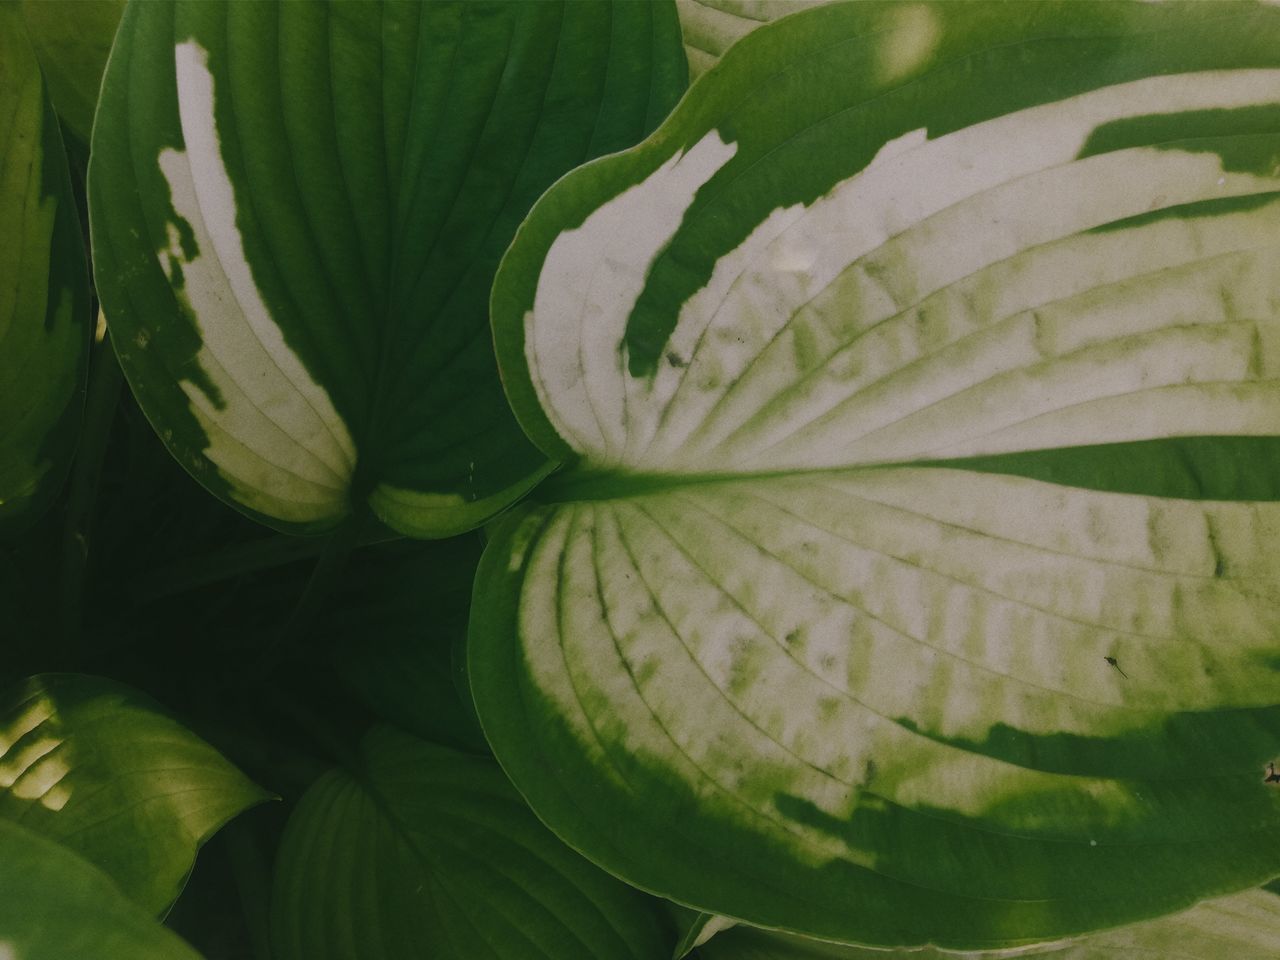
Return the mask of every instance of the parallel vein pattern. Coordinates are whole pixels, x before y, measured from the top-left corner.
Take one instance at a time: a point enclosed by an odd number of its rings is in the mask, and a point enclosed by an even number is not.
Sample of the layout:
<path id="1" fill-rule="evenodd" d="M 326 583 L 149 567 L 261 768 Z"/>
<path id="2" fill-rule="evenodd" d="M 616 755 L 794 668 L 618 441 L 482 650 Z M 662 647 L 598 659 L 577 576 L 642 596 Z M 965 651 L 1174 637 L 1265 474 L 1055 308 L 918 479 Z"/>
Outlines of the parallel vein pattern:
<path id="1" fill-rule="evenodd" d="M 733 155 L 732 143 L 689 184 L 688 195 L 649 239 L 634 218 L 657 190 L 672 196 L 665 172 L 604 206 L 551 244 L 525 340 L 540 399 L 568 443 L 601 467 L 651 471 L 760 471 L 941 458 L 1214 432 L 1226 421 L 1234 433 L 1267 434 L 1280 417 L 1276 380 L 1275 247 L 1280 214 L 1280 169 L 1231 170 L 1232 136 L 1130 147 L 1079 159 L 1093 132 L 1116 120 L 1206 110 L 1239 111 L 1246 130 L 1253 123 L 1248 109 L 1280 99 L 1280 72 L 1251 70 L 1154 78 L 1073 97 L 930 139 L 922 128 L 886 145 L 868 168 L 837 184 L 806 208 L 777 208 L 738 248 L 720 257 L 702 289 L 682 306 L 658 368 L 651 373 L 618 375 L 616 355 L 602 350 L 566 355 L 561 343 L 621 341 L 643 287 L 597 277 L 581 295 L 562 275 L 585 270 L 584 252 L 618 247 L 616 255 L 657 253 L 670 239 L 697 190 Z M 1280 159 L 1280 134 L 1249 134 L 1249 150 Z M 691 165 L 717 141 L 704 139 L 672 171 Z M 627 233 L 607 239 L 623 216 L 633 225 Z"/>
<path id="2" fill-rule="evenodd" d="M 68 847 L 108 874 L 125 894 L 155 915 L 164 912 L 180 894 L 200 846 L 230 818 L 268 797 L 212 748 L 128 689 L 105 680 L 67 675 L 49 675 L 31 679 L 0 698 L 0 819 L 12 820 Z"/>
<path id="3" fill-rule="evenodd" d="M 668 956 L 655 918 L 642 898 L 562 845 L 534 818 L 491 760 L 462 755 L 386 728 L 376 728 L 363 743 L 361 772 L 333 771 L 317 782 L 299 804 L 284 839 L 274 896 L 273 935 L 277 951 L 283 958 L 394 958 L 422 954 L 447 960 L 594 960 L 598 957 L 655 960 Z"/>
<path id="4" fill-rule="evenodd" d="M 500 270 L 493 295 L 496 343 L 511 403 L 532 439 L 572 465 L 493 538 L 481 567 L 468 658 L 477 707 L 495 753 L 539 814 L 567 839 L 628 880 L 701 910 L 749 923 L 877 946 L 1012 947 L 1144 919 L 1257 884 L 1280 872 L 1280 793 L 1263 780 L 1280 747 L 1280 488 L 1280 188 L 1280 10 L 1256 4 L 854 4 L 797 13 L 751 32 L 724 57 L 648 142 L 566 178 L 539 202 Z"/>
<path id="5" fill-rule="evenodd" d="M 499 259 L 536 197 L 563 173 L 593 157 L 634 144 L 666 114 L 685 85 L 675 9 L 668 3 L 452 1 L 427 4 L 138 4 L 126 13 L 107 76 L 90 171 L 93 230 L 105 311 L 130 384 L 169 448 L 207 487 L 243 511 L 295 533 L 331 529 L 367 501 L 377 516 L 401 532 L 435 538 L 475 527 L 517 498 L 550 469 L 514 423 L 497 379 L 488 321 L 488 290 Z"/>

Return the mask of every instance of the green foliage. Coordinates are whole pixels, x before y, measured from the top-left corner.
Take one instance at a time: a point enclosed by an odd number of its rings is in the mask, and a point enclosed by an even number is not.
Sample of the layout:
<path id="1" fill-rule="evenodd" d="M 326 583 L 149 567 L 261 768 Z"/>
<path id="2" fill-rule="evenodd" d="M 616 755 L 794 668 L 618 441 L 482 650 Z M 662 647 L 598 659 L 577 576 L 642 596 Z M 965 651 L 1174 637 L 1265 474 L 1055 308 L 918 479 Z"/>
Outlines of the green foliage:
<path id="1" fill-rule="evenodd" d="M 787 960 L 1042 956 L 1068 960 L 1264 960 L 1280 950 L 1280 270 L 1280 7 L 1269 3 L 477 0 L 217 4 L 201 0 L 0 0 L 0 960 L 303 960 Z"/>
<path id="2" fill-rule="evenodd" d="M 281 843 L 273 902 L 273 930 L 276 955 L 285 960 L 327 960 L 361 955 L 394 957 L 418 954 L 450 960 L 492 956 L 571 960 L 611 957 L 620 960 L 667 960 L 671 947 L 664 943 L 656 912 L 641 894 L 599 871 L 566 848 L 536 820 L 491 758 L 466 756 L 419 740 L 388 727 L 374 727 L 346 768 L 323 775 L 302 798 Z"/>
<path id="3" fill-rule="evenodd" d="M 107 681 L 67 674 L 35 677 L 0 697 L 0 769 L 4 770 L 0 815 L 59 841 L 109 874 L 124 893 L 154 914 L 165 911 L 177 897 L 194 861 L 196 848 L 234 815 L 268 798 L 225 759 L 134 691 Z"/>
<path id="4" fill-rule="evenodd" d="M 47 503 L 65 476 L 79 419 L 89 324 L 89 298 L 84 254 L 61 138 L 19 7 L 0 5 L 0 224 L 5 236 L 0 248 L 0 419 L 0 530 L 27 523 Z"/>
<path id="5" fill-rule="evenodd" d="M 126 899 L 104 874 L 62 846 L 8 821 L 0 821 L 0 931 L 0 948 L 7 956 L 29 960 L 64 960 L 68 957 L 95 957 L 104 960 L 197 960 L 198 955 L 171 932 L 156 924 L 146 912 Z"/>
<path id="6" fill-rule="evenodd" d="M 624 3 L 353 3 L 323 4 L 134 4 L 124 18 L 105 81 L 89 171 L 98 290 L 113 326 L 120 362 L 144 410 L 181 464 L 228 502 L 296 533 L 329 529 L 365 505 L 399 532 L 436 537 L 475 527 L 525 492 L 547 469 L 513 421 L 496 378 L 487 321 L 488 288 L 498 260 L 534 199 L 559 176 L 587 159 L 633 144 L 673 106 L 683 77 L 674 18 L 663 5 Z"/>

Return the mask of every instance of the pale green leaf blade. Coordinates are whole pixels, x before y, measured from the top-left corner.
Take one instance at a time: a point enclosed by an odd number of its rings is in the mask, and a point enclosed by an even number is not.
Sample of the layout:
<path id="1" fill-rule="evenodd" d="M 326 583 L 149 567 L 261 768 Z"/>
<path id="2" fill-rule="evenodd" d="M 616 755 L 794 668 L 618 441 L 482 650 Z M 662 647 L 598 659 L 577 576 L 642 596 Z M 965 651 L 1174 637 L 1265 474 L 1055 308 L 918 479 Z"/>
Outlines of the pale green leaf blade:
<path id="1" fill-rule="evenodd" d="M 570 843 L 631 882 L 702 911 L 839 941 L 993 949 L 1068 937 L 1163 914 L 1261 883 L 1280 872 L 1280 790 L 1267 778 L 1280 734 L 1280 483 L 1280 273 L 1280 9 L 1261 4 L 858 4 L 803 11 L 745 36 L 644 145 L 571 174 L 540 200 L 502 265 L 492 296 L 496 342 L 508 395 L 528 434 L 551 456 L 574 462 L 496 536 L 481 566 L 468 654 L 476 703 L 493 751 L 538 813 Z"/>
<path id="2" fill-rule="evenodd" d="M 273 896 L 273 944 L 280 960 L 364 960 L 368 958 L 424 956 L 446 960 L 667 960 L 671 947 L 663 940 L 652 903 L 566 848 L 536 820 L 493 762 L 426 743 L 389 728 L 375 728 L 362 743 L 359 772 L 333 771 L 321 778 L 304 797 L 292 817 L 283 841 Z"/>
<path id="3" fill-rule="evenodd" d="M 83 400 L 89 312 L 88 283 L 79 221 L 72 196 L 61 134 L 46 95 L 39 67 L 25 33 L 21 9 L 13 4 L 0 5 L 0 234 L 5 238 L 0 247 L 0 530 L 30 522 L 60 486 L 71 458 Z"/>
<path id="4" fill-rule="evenodd" d="M 269 797 L 214 750 L 137 692 L 105 679 L 68 675 L 44 675 L 24 682 L 0 699 L 0 820 L 13 821 L 65 845 L 108 874 L 125 894 L 154 915 L 162 912 L 179 896 L 200 846 L 230 818 Z"/>
<path id="5" fill-rule="evenodd" d="M 76 0 L 73 8 L 61 0 L 22 0 L 22 9 L 34 49 L 43 69 L 53 106 L 67 128 L 88 145 L 102 77 L 115 33 L 125 5 L 125 0 Z"/>
<path id="6" fill-rule="evenodd" d="M 196 952 L 122 894 L 106 875 L 61 845 L 9 821 L 0 818 L 0 955 L 8 960 L 67 960 L 71 958 L 92 958 L 96 960 L 200 960 Z"/>
<path id="7" fill-rule="evenodd" d="M 486 298 L 498 260 L 535 198 L 561 174 L 590 158 L 631 145 L 656 125 L 682 91 L 684 70 L 672 4 L 487 2 L 282 4 L 134 3 L 126 13 L 107 73 L 90 169 L 91 219 L 103 304 L 126 375 L 143 408 L 175 456 L 210 489 L 236 507 L 287 531 L 327 530 L 363 504 L 400 532 L 436 538 L 476 527 L 520 496 L 550 469 L 521 434 L 503 399 L 492 353 Z"/>
<path id="8" fill-rule="evenodd" d="M 1275 587 L 1267 545 L 1280 531 L 1278 505 L 1136 501 L 1124 495 L 1052 487 L 1022 478 L 903 469 L 718 484 L 533 511 L 495 540 L 482 566 L 472 627 L 471 678 L 486 735 L 515 782 L 562 835 L 638 885 L 717 913 L 840 939 L 984 946 L 1055 938 L 1162 912 L 1265 880 L 1276 872 L 1277 790 L 1262 781 L 1275 754 Z M 1188 539 L 1182 569 L 1144 568 L 1128 535 L 1148 525 Z M 1093 541 L 1087 524 L 1072 544 L 1042 517 L 1096 517 L 1107 536 Z M 1215 579 L 1206 529 L 1233 534 L 1218 541 L 1233 576 Z"/>
<path id="9" fill-rule="evenodd" d="M 1146 956 L 1160 960 L 1206 960 L 1229 957 L 1233 960 L 1271 960 L 1280 950 L 1280 897 L 1263 890 L 1254 890 L 1205 902 L 1173 916 L 1131 925 L 1069 942 L 1006 951 L 958 953 L 933 949 L 886 951 L 827 943 L 742 926 L 718 937 L 699 951 L 700 960 L 1013 960 L 1018 957 L 1051 958 L 1055 960 L 1129 960 Z"/>

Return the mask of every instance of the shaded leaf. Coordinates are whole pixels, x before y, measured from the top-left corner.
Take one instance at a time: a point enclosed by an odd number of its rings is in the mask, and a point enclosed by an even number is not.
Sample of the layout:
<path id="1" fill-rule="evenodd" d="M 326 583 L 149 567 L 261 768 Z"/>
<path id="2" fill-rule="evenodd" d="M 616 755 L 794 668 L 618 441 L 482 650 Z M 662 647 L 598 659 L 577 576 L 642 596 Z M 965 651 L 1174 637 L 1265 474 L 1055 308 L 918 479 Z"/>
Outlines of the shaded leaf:
<path id="1" fill-rule="evenodd" d="M 10 531 L 33 520 L 60 486 L 70 461 L 82 405 L 88 337 L 89 295 L 82 237 L 71 191 L 61 135 L 46 96 L 40 71 L 25 32 L 21 9 L 13 3 L 0 5 L 0 235 L 5 239 L 0 245 L 0 531 Z"/>
<path id="2" fill-rule="evenodd" d="M 377 716 L 419 737 L 475 752 L 488 751 L 472 706 L 461 651 L 465 638 L 473 578 L 480 553 L 478 537 L 472 536 L 431 544 L 403 543 L 364 553 L 349 563 L 331 613 L 318 628 L 324 637 L 336 640 L 332 657 L 337 673 Z"/>
<path id="3" fill-rule="evenodd" d="M 125 0 L 76 0 L 73 8 L 61 0 L 22 0 L 22 10 L 33 46 L 44 73 L 54 108 L 67 127 L 86 144 L 89 140 L 102 77 L 115 33 L 125 6 Z"/>
<path id="4" fill-rule="evenodd" d="M 603 873 L 564 846 L 536 820 L 491 759 L 467 756 L 420 741 L 390 728 L 375 728 L 362 743 L 359 772 L 334 771 L 321 778 L 303 798 L 291 819 L 280 851 L 273 901 L 273 942 L 279 960 L 363 960 L 367 958 L 427 956 L 441 960 L 599 960 L 667 960 L 670 945 L 663 942 L 655 913 L 646 898 Z"/>

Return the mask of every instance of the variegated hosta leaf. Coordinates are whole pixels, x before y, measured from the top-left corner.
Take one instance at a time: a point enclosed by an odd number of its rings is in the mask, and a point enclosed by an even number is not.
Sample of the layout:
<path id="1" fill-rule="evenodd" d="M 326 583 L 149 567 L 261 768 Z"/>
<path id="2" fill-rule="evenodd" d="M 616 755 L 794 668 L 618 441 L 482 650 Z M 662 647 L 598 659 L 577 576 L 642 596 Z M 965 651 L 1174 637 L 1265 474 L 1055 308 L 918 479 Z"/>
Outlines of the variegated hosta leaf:
<path id="1" fill-rule="evenodd" d="M 161 913 L 178 897 L 202 843 L 233 816 L 268 797 L 208 745 L 131 689 L 103 679 L 68 675 L 45 675 L 26 681 L 0 698 L 0 821 L 11 820 L 65 845 L 107 873 L 125 894 L 152 913 Z"/>
<path id="2" fill-rule="evenodd" d="M 0 958 L 7 960 L 71 960 L 75 957 L 96 960 L 200 960 L 197 953 L 138 906 L 127 899 L 106 875 L 63 846 L 15 824 L 0 818 Z"/>
<path id="3" fill-rule="evenodd" d="M 682 35 L 691 81 L 707 71 L 732 44 L 761 25 L 791 13 L 827 3 L 832 0 L 676 0 Z M 928 16 L 927 9 L 923 4 L 911 4 L 912 15 Z"/>
<path id="4" fill-rule="evenodd" d="M 89 303 L 83 241 L 71 191 L 61 134 L 46 95 L 40 70 L 25 31 L 21 9 L 15 4 L 0 4 L 0 411 L 0 530 L 29 522 L 59 486 L 71 457 L 83 398 Z"/>
<path id="5" fill-rule="evenodd" d="M 589 158 L 633 144 L 663 116 L 683 88 L 684 68 L 673 5 L 623 2 L 513 2 L 212 4 L 193 2 L 131 4 L 123 20 L 104 85 L 89 174 L 95 256 L 104 307 L 124 370 L 143 408 L 175 456 L 211 490 L 246 512 L 291 532 L 330 528 L 366 499 L 378 516 L 401 532 L 434 537 L 476 526 L 524 492 L 547 468 L 510 416 L 496 375 L 486 301 L 497 261 L 535 198 L 560 175 Z"/>
<path id="6" fill-rule="evenodd" d="M 481 563 L 468 657 L 477 706 L 493 750 L 540 816 L 573 845 L 632 882 L 704 911 L 839 941 L 990 949 L 1059 938 L 1154 916 L 1262 882 L 1280 872 L 1280 789 L 1263 779 L 1280 750 L 1280 260 L 1280 9 L 1271 4 L 996 4 L 848 4 L 791 15 L 741 40 L 646 144 L 566 177 L 540 201 L 502 265 L 492 301 L 500 365 L 517 414 L 545 451 L 574 461 L 538 504 L 504 524 Z"/>
<path id="7" fill-rule="evenodd" d="M 827 943 L 742 926 L 712 938 L 698 953 L 699 960 L 1016 960 L 1025 956 L 1052 960 L 1218 960 L 1271 960 L 1280 954 L 1280 897 L 1263 890 L 1254 890 L 1208 901 L 1181 913 L 1061 943 L 999 951 L 954 953 L 930 948 L 889 951 Z"/>
<path id="8" fill-rule="evenodd" d="M 326 773 L 306 794 L 291 818 L 282 842 L 273 895 L 273 943 L 279 960 L 374 960 L 378 958 L 428 957 L 437 960 L 668 960 L 670 954 L 649 901 L 571 851 L 539 823 L 492 760 L 460 754 L 382 726 L 368 733 L 361 747 L 361 769 Z"/>

